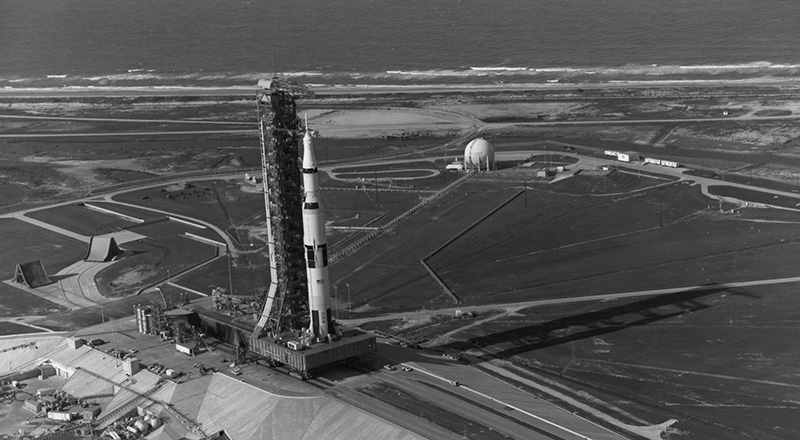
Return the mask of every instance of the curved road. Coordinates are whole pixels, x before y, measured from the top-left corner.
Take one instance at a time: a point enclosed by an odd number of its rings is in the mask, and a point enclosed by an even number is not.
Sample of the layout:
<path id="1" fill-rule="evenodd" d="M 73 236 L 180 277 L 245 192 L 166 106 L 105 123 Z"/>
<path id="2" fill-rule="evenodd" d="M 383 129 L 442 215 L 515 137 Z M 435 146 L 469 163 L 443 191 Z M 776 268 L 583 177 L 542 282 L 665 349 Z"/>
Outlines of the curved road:
<path id="1" fill-rule="evenodd" d="M 509 313 L 526 308 L 544 305 L 608 300 L 668 294 L 690 290 L 699 291 L 712 289 L 757 286 L 800 282 L 800 277 L 781 278 L 747 281 L 708 286 L 689 286 L 576 297 L 479 306 L 459 307 L 463 311 L 495 310 L 501 308 Z M 205 221 L 175 215 L 166 211 L 113 201 L 115 195 L 138 190 L 165 186 L 187 180 L 186 177 L 168 181 L 153 183 L 138 187 L 119 190 L 100 196 L 82 198 L 48 206 L 28 209 L 0 216 L 17 218 L 86 241 L 84 237 L 27 217 L 25 213 L 80 202 L 99 200 L 138 208 L 161 214 L 184 218 L 188 221 L 200 224 L 217 232 L 224 240 L 229 251 L 235 249 L 234 244 L 224 231 Z M 554 416 L 539 417 L 545 410 L 534 405 L 530 411 L 516 403 L 506 402 L 497 397 L 497 389 L 482 389 L 480 380 L 470 381 L 462 392 L 473 393 L 479 397 L 499 403 L 520 413 L 528 415 L 560 432 L 559 436 L 565 438 L 585 439 L 590 437 L 584 434 L 589 432 L 586 427 L 575 428 L 553 423 Z M 709 185 L 724 185 L 750 189 L 800 199 L 799 194 L 756 187 L 683 174 L 686 170 L 660 167 L 655 165 L 623 164 L 627 167 L 643 169 L 683 180 L 693 181 L 701 185 L 705 194 Z M 93 306 L 106 300 L 92 291 L 93 282 L 87 280 L 89 271 L 84 269 L 82 263 L 76 263 L 76 282 L 80 293 L 63 291 L 64 300 L 76 306 Z M 354 320 L 342 320 L 343 323 L 354 324 L 398 318 L 414 319 L 423 318 L 433 314 L 454 313 L 455 308 L 408 313 L 396 313 L 377 317 Z M 570 155 L 580 159 L 573 167 L 595 168 L 601 165 L 620 164 L 614 160 L 576 155 L 572 153 L 558 151 L 562 155 Z M 496 156 L 500 160 L 522 159 L 548 151 L 524 150 L 520 151 L 498 152 Z M 380 164 L 432 161 L 436 159 L 415 157 L 411 158 L 360 162 L 356 165 L 366 166 Z M 456 373 L 443 364 L 440 371 L 425 370 L 419 372 L 437 378 L 444 378 Z M 241 178 L 238 172 L 233 174 L 190 178 L 196 181 Z M 331 172 L 342 165 L 324 167 L 326 171 Z M 57 282 L 57 289 L 64 287 L 64 279 Z M 199 131 L 194 133 L 218 133 L 218 131 Z M 784 116 L 772 119 L 786 119 Z M 621 121 L 607 121 L 617 124 Z M 461 369 L 456 374 L 464 374 Z M 94 134 L 100 136 L 107 134 Z"/>

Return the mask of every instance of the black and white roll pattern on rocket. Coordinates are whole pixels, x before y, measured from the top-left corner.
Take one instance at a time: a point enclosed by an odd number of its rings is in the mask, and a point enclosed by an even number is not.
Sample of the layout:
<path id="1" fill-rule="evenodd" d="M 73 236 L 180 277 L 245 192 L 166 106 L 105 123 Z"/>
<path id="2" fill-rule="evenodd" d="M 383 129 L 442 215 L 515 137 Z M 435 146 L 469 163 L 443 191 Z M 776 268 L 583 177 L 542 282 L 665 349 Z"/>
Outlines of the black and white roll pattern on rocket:
<path id="1" fill-rule="evenodd" d="M 327 339 L 329 335 L 335 334 L 330 307 L 330 289 L 328 263 L 327 242 L 325 228 L 325 221 L 322 204 L 319 198 L 319 177 L 312 142 L 312 136 L 306 124 L 306 132 L 303 139 L 304 148 L 302 166 L 304 189 L 304 198 L 302 212 L 304 234 L 303 238 L 306 258 L 308 290 L 308 300 L 311 323 L 308 332 L 316 339 Z"/>

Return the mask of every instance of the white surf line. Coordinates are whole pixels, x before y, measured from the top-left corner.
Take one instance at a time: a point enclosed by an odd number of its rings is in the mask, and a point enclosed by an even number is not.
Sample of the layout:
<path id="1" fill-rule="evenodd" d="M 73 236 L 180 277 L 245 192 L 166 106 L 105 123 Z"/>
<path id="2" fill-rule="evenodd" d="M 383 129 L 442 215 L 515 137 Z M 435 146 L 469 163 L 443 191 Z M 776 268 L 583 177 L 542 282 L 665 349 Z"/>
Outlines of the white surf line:
<path id="1" fill-rule="evenodd" d="M 470 388 L 462 384 L 458 387 L 492 401 L 513 409 L 519 412 L 556 428 L 585 440 L 593 440 L 592 438 L 555 423 L 503 401 Z M 440 380 L 450 383 L 454 382 L 443 377 L 415 366 L 408 365 L 404 363 L 399 364 L 414 369 L 415 370 Z"/>

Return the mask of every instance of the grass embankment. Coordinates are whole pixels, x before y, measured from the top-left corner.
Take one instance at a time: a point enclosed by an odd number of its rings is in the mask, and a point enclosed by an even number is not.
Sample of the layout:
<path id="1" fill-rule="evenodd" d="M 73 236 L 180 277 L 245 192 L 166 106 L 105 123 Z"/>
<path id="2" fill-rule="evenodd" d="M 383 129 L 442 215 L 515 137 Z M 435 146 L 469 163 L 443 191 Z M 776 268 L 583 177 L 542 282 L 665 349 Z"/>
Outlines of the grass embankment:
<path id="1" fill-rule="evenodd" d="M 359 388 L 358 392 L 377 399 L 402 411 L 424 419 L 447 430 L 458 434 L 467 439 L 476 439 L 487 440 L 500 439 L 507 440 L 511 438 L 477 421 L 464 417 L 430 401 L 411 394 L 394 385 L 383 383 L 378 383 Z"/>
<path id="2" fill-rule="evenodd" d="M 100 235 L 121 229 L 125 229 L 135 225 L 137 223 L 124 220 L 120 217 L 104 213 L 87 208 L 84 206 L 66 205 L 59 207 L 35 211 L 26 214 L 27 216 L 65 229 L 80 234 L 88 236 Z"/>
<path id="3" fill-rule="evenodd" d="M 167 270 L 172 275 L 176 275 L 182 271 L 217 255 L 217 248 L 178 236 L 171 236 L 155 239 L 148 239 L 126 243 L 126 253 L 130 254 L 114 264 L 100 271 L 95 279 L 98 288 L 103 295 L 109 297 L 120 297 L 132 294 L 143 288 L 168 278 Z"/>

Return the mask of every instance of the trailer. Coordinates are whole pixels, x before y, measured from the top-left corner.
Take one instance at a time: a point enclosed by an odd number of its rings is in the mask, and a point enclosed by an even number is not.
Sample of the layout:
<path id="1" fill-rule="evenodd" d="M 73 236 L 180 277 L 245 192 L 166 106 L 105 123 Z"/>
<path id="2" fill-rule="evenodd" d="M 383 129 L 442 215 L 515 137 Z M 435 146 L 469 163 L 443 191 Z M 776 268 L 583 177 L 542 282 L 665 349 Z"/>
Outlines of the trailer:
<path id="1" fill-rule="evenodd" d="M 293 377 L 305 379 L 312 377 L 314 372 L 337 364 L 356 361 L 360 355 L 376 350 L 376 336 L 358 331 L 352 330 L 344 333 L 342 338 L 331 342 L 314 344 L 309 346 L 305 346 L 301 351 L 297 349 L 298 342 L 293 340 L 276 341 L 269 337 L 255 338 L 250 339 L 250 351 L 262 358 L 266 359 L 271 366 L 285 366 Z M 293 348 L 288 346 L 291 341 Z"/>
<path id="2" fill-rule="evenodd" d="M 178 343 L 175 344 L 176 350 L 189 356 L 193 356 L 196 354 L 194 348 Z"/>
<path id="3" fill-rule="evenodd" d="M 655 158 L 647 157 L 644 160 L 645 163 L 663 166 L 666 167 L 674 168 L 678 168 L 680 166 L 677 162 L 673 161 L 659 159 Z"/>
<path id="4" fill-rule="evenodd" d="M 51 411 L 47 413 L 47 417 L 54 420 L 63 421 L 71 421 L 72 419 L 72 415 L 70 412 L 60 411 Z"/>

